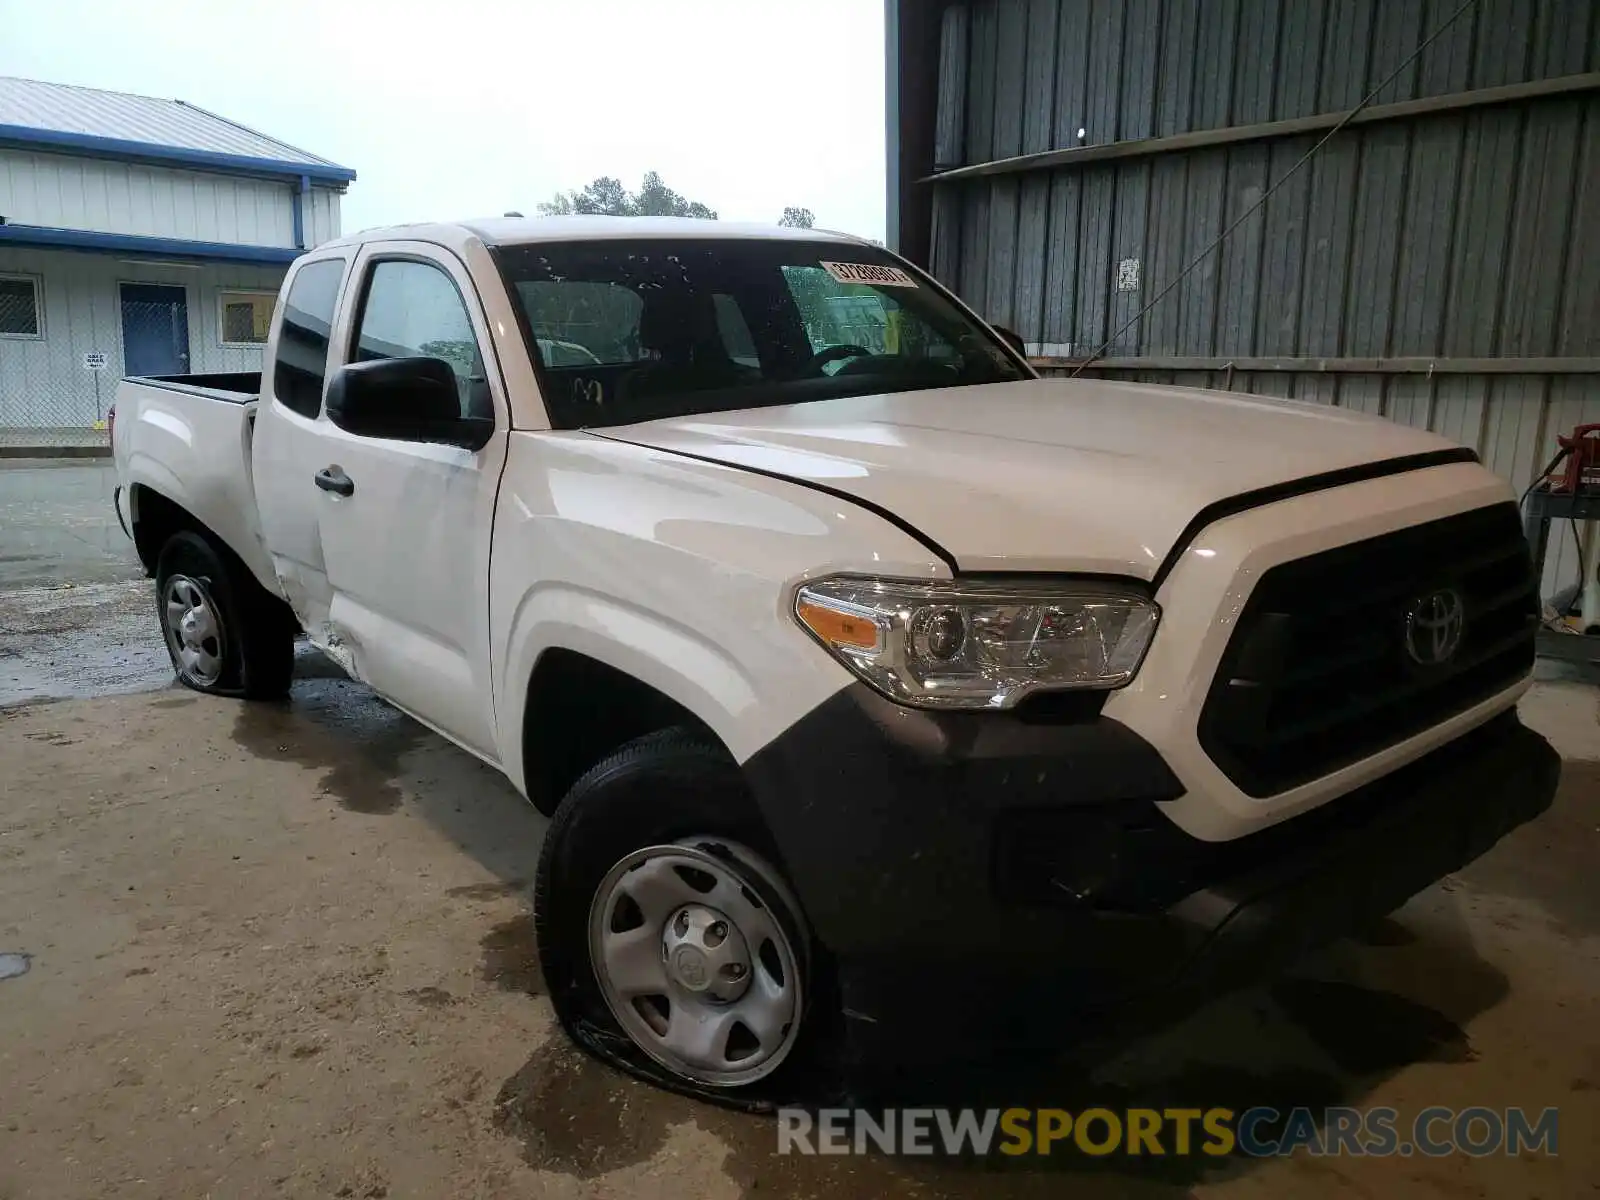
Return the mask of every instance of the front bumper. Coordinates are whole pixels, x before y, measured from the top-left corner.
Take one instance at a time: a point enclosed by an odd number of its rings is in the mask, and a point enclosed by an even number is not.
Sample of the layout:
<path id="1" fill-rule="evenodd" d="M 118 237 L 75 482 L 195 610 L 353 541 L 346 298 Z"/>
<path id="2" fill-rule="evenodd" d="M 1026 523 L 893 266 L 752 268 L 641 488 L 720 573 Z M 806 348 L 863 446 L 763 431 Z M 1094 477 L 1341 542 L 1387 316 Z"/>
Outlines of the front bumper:
<path id="1" fill-rule="evenodd" d="M 1203 842 L 1180 830 L 1157 806 L 1183 791 L 1155 749 L 1112 719 L 1031 722 L 1024 713 L 944 714 L 901 708 L 858 684 L 840 693 L 747 763 L 747 773 L 815 935 L 837 963 L 844 1010 L 878 1035 L 927 1046 L 926 1033 L 1005 1034 L 1028 1044 L 1061 1038 L 1063 1010 L 1101 1007 L 1153 992 L 1210 991 L 1249 979 L 1381 916 L 1490 848 L 1506 832 L 1548 808 L 1560 773 L 1559 757 L 1510 710 L 1373 783 L 1265 830 L 1226 842 Z"/>

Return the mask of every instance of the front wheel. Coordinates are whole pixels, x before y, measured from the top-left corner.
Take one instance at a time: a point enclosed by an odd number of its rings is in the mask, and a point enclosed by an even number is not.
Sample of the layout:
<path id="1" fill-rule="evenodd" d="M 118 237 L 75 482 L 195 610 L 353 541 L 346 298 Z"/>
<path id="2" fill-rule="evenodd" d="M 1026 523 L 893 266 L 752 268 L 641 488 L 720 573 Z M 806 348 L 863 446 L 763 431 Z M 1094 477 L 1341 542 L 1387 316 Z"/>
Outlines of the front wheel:
<path id="1" fill-rule="evenodd" d="M 547 832 L 536 881 L 535 923 L 543 965 L 557 1015 L 580 1044 L 655 1080 L 697 1092 L 745 1089 L 779 1071 L 819 1024 L 812 1009 L 815 966 L 798 904 L 777 868 L 737 768 L 720 750 L 682 731 L 667 731 L 630 743 L 586 775 L 563 800 Z"/>
<path id="2" fill-rule="evenodd" d="M 280 601 L 266 592 L 238 559 L 192 530 L 172 535 L 159 553 L 156 573 L 157 613 L 178 682 L 199 692 L 255 699 L 280 698 L 288 689 L 292 674 L 294 629 Z"/>

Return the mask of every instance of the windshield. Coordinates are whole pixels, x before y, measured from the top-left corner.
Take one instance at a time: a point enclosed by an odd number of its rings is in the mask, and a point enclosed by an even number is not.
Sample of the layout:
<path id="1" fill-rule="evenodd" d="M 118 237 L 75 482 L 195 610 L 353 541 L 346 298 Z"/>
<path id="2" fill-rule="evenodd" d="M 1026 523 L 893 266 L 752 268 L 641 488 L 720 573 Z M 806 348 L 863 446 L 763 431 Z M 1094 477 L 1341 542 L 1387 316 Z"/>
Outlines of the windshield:
<path id="1" fill-rule="evenodd" d="M 520 310 L 554 428 L 580 428 L 865 394 L 1020 380 L 1030 374 L 993 336 L 969 319 L 949 299 L 872 247 L 841 243 L 746 239 L 630 240 L 542 243 L 498 248 L 494 255 Z"/>

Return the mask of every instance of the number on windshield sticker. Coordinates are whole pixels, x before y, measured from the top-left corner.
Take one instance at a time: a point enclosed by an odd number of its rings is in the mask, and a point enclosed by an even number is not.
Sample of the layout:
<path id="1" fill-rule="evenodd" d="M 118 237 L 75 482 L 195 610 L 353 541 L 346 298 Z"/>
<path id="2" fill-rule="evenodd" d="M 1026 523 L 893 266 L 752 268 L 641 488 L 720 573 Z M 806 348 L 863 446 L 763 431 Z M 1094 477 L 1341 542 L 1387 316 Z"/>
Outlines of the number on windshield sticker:
<path id="1" fill-rule="evenodd" d="M 917 288 L 917 283 L 909 274 L 899 268 L 872 264 L 844 263 L 823 261 L 819 264 L 839 283 Z"/>

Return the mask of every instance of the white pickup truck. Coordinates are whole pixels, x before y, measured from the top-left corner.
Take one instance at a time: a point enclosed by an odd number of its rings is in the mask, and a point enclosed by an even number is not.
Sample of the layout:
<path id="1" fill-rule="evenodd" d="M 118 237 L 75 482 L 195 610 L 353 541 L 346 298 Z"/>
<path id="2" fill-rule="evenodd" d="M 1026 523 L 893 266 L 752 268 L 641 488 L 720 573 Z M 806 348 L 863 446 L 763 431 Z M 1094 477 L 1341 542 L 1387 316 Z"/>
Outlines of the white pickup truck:
<path id="1" fill-rule="evenodd" d="M 1468 451 L 1434 435 L 1340 409 L 1199 390 L 1036 377 L 1011 334 L 990 328 L 922 271 L 875 246 L 846 236 L 709 222 L 574 218 L 412 226 L 366 233 L 307 252 L 288 272 L 260 375 L 127 379 L 118 390 L 114 434 L 119 512 L 157 586 L 157 613 L 181 683 L 223 696 L 282 697 L 298 631 L 382 696 L 504 773 L 551 820 L 535 885 L 536 934 L 557 1014 L 574 1037 L 632 1070 L 692 1091 L 749 1095 L 838 1050 L 905 1057 L 1053 1041 L 1076 1028 L 1073 1013 L 1240 978 L 1389 911 L 1549 805 L 1559 761 L 1514 712 L 1532 668 L 1538 598 L 1513 494 Z"/>

